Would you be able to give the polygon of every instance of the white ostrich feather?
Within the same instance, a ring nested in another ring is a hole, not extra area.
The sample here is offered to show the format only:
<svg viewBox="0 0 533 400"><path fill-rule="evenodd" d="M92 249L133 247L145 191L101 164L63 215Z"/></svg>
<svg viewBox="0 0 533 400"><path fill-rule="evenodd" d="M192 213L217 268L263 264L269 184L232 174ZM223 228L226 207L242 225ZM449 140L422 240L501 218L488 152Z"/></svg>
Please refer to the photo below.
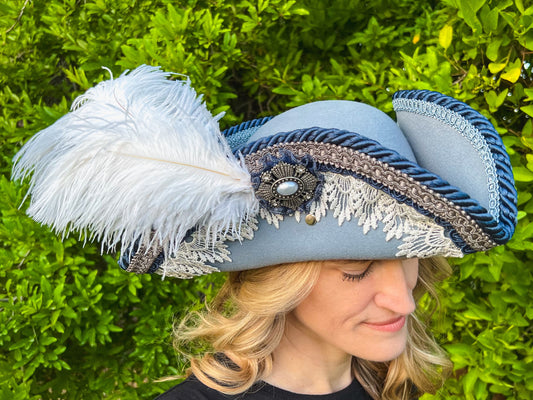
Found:
<svg viewBox="0 0 533 400"><path fill-rule="evenodd" d="M213 117L192 88L189 80L175 81L167 79L171 74L161 71L158 67L142 66L117 78L102 82L76 99L69 113L30 139L14 158L13 178L20 180L31 174L30 190L31 200L27 213L37 221L51 226L55 231L66 234L72 231L86 232L112 250L119 242L126 248L138 240L145 245L157 243L163 247L167 256L175 252L190 228L205 227L209 237L228 230L238 230L241 223L257 212L258 206L246 167L232 153L220 132L217 121L221 116Z"/></svg>

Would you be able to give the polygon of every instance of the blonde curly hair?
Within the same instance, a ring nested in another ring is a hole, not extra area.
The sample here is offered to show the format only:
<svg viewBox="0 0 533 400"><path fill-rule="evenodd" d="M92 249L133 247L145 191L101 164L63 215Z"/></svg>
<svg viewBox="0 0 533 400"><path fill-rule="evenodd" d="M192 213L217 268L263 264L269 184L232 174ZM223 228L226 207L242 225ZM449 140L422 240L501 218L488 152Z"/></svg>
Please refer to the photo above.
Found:
<svg viewBox="0 0 533 400"><path fill-rule="evenodd" d="M286 316L312 291L320 273L322 262L299 262L242 271L230 272L227 280L211 304L202 312L191 313L174 328L175 346L179 352L193 343L202 347L208 346L210 350L198 356L189 356L191 364L187 374L193 374L206 385L224 394L238 394L246 391L256 382L267 376L272 368L272 354L280 342L284 333ZM441 386L451 369L451 365L445 353L426 330L426 324L433 310L422 311L418 309L408 320L408 339L405 351L396 359L386 362L373 362L353 357L352 366L354 374L372 398L387 400L406 400L424 393L433 393ZM427 292L435 308L438 303L434 284L450 275L451 269L443 258L420 259L419 276L413 295L417 303Z"/></svg>

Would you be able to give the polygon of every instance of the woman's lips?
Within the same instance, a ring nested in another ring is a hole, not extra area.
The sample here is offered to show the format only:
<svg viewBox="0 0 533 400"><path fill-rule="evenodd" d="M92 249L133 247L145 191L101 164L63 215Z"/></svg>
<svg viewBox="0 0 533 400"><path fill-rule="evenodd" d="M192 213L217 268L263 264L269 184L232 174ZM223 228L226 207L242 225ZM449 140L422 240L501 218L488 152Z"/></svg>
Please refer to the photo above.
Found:
<svg viewBox="0 0 533 400"><path fill-rule="evenodd" d="M406 320L406 316L399 316L401 317L394 318L386 321L378 322L363 322L362 324L372 329L385 332L396 332L402 329L405 324Z"/></svg>

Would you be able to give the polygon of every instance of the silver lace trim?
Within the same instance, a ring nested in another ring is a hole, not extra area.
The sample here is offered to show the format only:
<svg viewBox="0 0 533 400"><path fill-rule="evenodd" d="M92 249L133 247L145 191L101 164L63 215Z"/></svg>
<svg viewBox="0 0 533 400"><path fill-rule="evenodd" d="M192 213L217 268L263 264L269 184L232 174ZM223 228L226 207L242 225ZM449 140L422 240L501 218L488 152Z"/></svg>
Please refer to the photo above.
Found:
<svg viewBox="0 0 533 400"><path fill-rule="evenodd" d="M221 263L225 261L231 262L230 253L226 241L231 241L247 239L252 240L258 223L256 218L251 218L242 224L239 230L216 234L216 239L207 243L206 238L211 234L204 228L199 229L181 243L177 252L166 259L156 273L163 275L163 278L167 276L183 279L187 279L197 276L218 272L218 268L210 266L208 263Z"/></svg>
<svg viewBox="0 0 533 400"><path fill-rule="evenodd" d="M338 221L339 226L353 218L357 219L365 234L382 226L387 241L394 238L403 241L398 248L397 257L428 257L439 255L447 257L463 257L462 251L445 234L444 228L437 224L430 218L419 213L411 207L401 203L385 193L354 177L328 172L324 174L324 186L321 198L313 203L309 212L319 221L330 211ZM245 239L252 240L258 224L257 219L253 218L241 226L240 233L232 232L217 235L217 239L208 246L205 239L208 233L203 229L193 233L187 241L181 244L178 252L164 262L158 273L183 279L211 273L219 270L207 264L213 263L231 262L230 253L225 242ZM275 214L261 207L259 214L267 223L279 228L280 222L284 220L284 215ZM300 221L302 213L296 213L292 216Z"/></svg>
<svg viewBox="0 0 533 400"><path fill-rule="evenodd" d="M498 222L500 213L499 188L496 166L489 147L479 130L466 119L457 113L442 106L426 101L415 99L406 99L401 98L393 100L393 107L396 112L404 111L434 118L450 126L455 129L472 144L484 164L487 177L487 183L489 194L489 212Z"/></svg>

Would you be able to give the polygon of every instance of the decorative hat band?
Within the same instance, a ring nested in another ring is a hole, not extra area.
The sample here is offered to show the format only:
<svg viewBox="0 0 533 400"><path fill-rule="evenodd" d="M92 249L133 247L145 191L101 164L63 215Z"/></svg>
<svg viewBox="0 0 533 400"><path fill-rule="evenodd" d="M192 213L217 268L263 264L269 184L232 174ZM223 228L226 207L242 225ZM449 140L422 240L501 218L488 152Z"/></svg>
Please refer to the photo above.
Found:
<svg viewBox="0 0 533 400"><path fill-rule="evenodd" d="M260 160L268 154L279 154L279 151L288 150L299 156L309 155L318 163L322 164L324 170L329 170L344 174L348 174L363 180L373 186L387 192L397 199L401 198L410 200L410 205L415 208L421 213L443 221L447 221L463 240L457 238L458 244L465 253L487 250L497 245L481 228L459 205L455 204L446 198L445 194L453 193L453 188L434 183L440 178L425 171L420 171L418 175L423 177L418 182L413 175L409 175L403 171L408 164L412 170L418 167L406 160L402 160L402 169L398 170L386 163L374 158L370 155L359 150L330 143L303 142L293 143L280 143L254 153L247 154L245 158L247 167L251 173L261 171ZM470 201L470 205L463 201L463 207L469 206L474 209L472 213L478 211L477 216L479 220L487 219L486 213L479 209L478 205Z"/></svg>

